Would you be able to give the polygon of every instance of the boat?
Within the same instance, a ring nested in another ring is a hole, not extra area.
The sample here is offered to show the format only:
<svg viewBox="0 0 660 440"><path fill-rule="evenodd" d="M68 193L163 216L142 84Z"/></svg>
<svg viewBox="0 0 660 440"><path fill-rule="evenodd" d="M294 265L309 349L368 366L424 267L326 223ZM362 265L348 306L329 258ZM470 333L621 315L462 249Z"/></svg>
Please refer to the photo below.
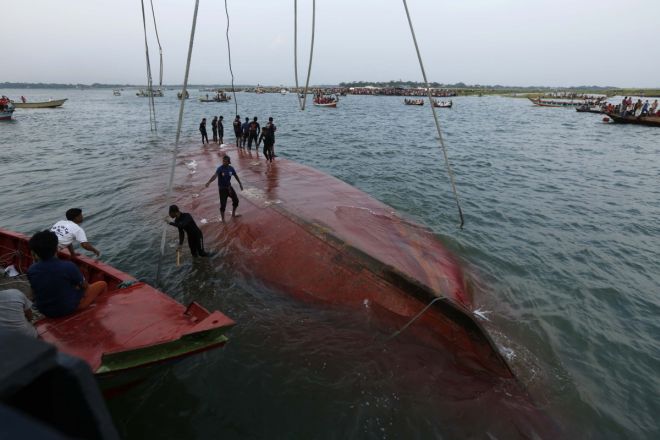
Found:
<svg viewBox="0 0 660 440"><path fill-rule="evenodd" d="M287 89L282 88L280 91L281 96L282 95L286 95L290 93L289 92Z"/></svg>
<svg viewBox="0 0 660 440"><path fill-rule="evenodd" d="M616 123L630 124L634 124L652 126L660 127L660 113L650 116L635 116L631 115L623 116L622 115L610 112L606 112L604 113Z"/></svg>
<svg viewBox="0 0 660 440"><path fill-rule="evenodd" d="M590 106L595 105L599 105L602 100L601 97L593 100L587 99L578 99L544 98L539 97L535 98L527 97L533 104L537 106L550 107L575 107L587 105Z"/></svg>
<svg viewBox="0 0 660 440"><path fill-rule="evenodd" d="M93 305L72 315L59 318L41 318L34 323L40 337L65 353L83 359L95 374L104 392L108 394L136 383L151 375L158 367L200 352L223 346L227 340L225 333L236 323L219 311L210 312L194 301L186 307L162 292L100 261L83 256L70 257L68 253L60 252L58 256L62 259L69 259L78 266L88 282L104 281L108 283L108 291L97 298ZM20 287L21 277L26 295L31 296L25 274L33 261L28 245L28 236L0 228L0 265L6 267L13 265L19 274L14 287Z"/></svg>
<svg viewBox="0 0 660 440"><path fill-rule="evenodd" d="M181 100L182 98L182 92L177 92L177 99ZM189 93L186 89L185 98L185 99L189 99Z"/></svg>
<svg viewBox="0 0 660 440"><path fill-rule="evenodd" d="M323 95L317 94L313 99L313 103L315 106L322 107L336 108L338 103L338 98L333 95Z"/></svg>
<svg viewBox="0 0 660 440"><path fill-rule="evenodd" d="M26 102L28 101L21 102L15 101L13 103L16 108L54 108L62 106L67 99L59 99L55 100L49 99L48 101L36 102Z"/></svg>
<svg viewBox="0 0 660 440"><path fill-rule="evenodd" d="M231 100L231 96L227 95L223 92L219 92L214 96L210 98L209 99L209 95L206 95L206 97L199 97L199 101L202 102L208 103L209 102L227 102Z"/></svg>
<svg viewBox="0 0 660 440"><path fill-rule="evenodd" d="M113 91L113 95L116 96L121 96L121 91L117 89L114 89Z"/></svg>
<svg viewBox="0 0 660 440"><path fill-rule="evenodd" d="M433 102L433 107L440 108L452 108L453 104L452 100L446 101L439 101L434 99Z"/></svg>
<svg viewBox="0 0 660 440"><path fill-rule="evenodd" d="M158 97L163 97L163 93L162 89L158 88L159 89L140 89L136 94L136 96L141 97L151 97L149 96Z"/></svg>
<svg viewBox="0 0 660 440"><path fill-rule="evenodd" d="M10 120L15 109L15 107L11 100L5 96L0 97L0 120Z"/></svg>
<svg viewBox="0 0 660 440"><path fill-rule="evenodd" d="M404 99L404 104L406 105L410 105L423 106L424 104L424 100L422 99Z"/></svg>
<svg viewBox="0 0 660 440"><path fill-rule="evenodd" d="M347 313L368 314L389 334L414 320L405 330L406 338L450 355L461 368L504 378L514 378L512 371L473 311L471 285L459 262L430 230L395 213L394 209L346 183L310 167L279 157L270 165L264 157L227 145L215 151L203 151L191 146L177 159L181 163L197 162L197 170L189 184L203 188L206 176L213 174L218 164L218 156L228 155L245 188L240 193L240 217L230 219L222 226L204 230L205 243L224 250L223 264L229 264L272 289L303 301L343 308ZM193 199L187 189L175 190L173 203L188 209L200 218L216 219L218 215L217 193L209 189Z"/></svg>
<svg viewBox="0 0 660 440"><path fill-rule="evenodd" d="M576 109L577 112L583 112L596 113L601 114L599 113L604 113L604 111L601 105L592 105L582 104L584 105L577 106Z"/></svg>

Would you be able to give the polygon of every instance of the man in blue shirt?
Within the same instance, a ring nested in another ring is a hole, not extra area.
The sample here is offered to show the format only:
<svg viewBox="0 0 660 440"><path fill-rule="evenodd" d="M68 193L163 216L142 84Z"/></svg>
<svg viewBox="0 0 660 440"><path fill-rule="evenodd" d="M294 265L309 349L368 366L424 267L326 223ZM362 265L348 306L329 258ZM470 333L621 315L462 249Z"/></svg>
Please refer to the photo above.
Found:
<svg viewBox="0 0 660 440"><path fill-rule="evenodd" d="M223 158L223 164L219 166L214 174L205 185L207 188L217 177L219 190L221 221L225 223L225 219L224 215L228 197L231 197L232 201L232 217L236 216L235 212L240 200L231 186L231 178L233 175L238 182L241 190L244 189L236 172L232 166L230 166L230 158L226 154Z"/></svg>
<svg viewBox="0 0 660 440"><path fill-rule="evenodd" d="M249 128L250 122L248 117L246 117L244 122L241 127L242 129L241 147L245 147L246 146L249 133Z"/></svg>
<svg viewBox="0 0 660 440"><path fill-rule="evenodd" d="M96 298L100 294L107 290L107 282L99 281L90 285L85 280L77 266L70 261L61 260L56 257L56 253L58 246L58 237L54 232L46 230L36 233L29 241L29 247L35 261L28 270L27 275L33 292L35 306L43 315L53 318L69 315L90 305Z"/></svg>

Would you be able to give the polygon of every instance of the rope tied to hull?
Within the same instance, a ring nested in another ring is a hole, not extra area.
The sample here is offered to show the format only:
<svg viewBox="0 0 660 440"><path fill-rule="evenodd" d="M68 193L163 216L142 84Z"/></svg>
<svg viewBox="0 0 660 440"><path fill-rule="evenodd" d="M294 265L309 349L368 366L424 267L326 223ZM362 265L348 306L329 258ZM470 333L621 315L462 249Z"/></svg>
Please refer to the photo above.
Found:
<svg viewBox="0 0 660 440"><path fill-rule="evenodd" d="M315 29L315 8L316 0L313 0L312 5L312 23L311 38L310 55L307 76L302 98L299 94L298 65L297 60L297 0L294 0L294 67L296 91L299 103L300 109L305 110L306 100L311 72L314 45Z"/></svg>
<svg viewBox="0 0 660 440"><path fill-rule="evenodd" d="M180 136L182 127L185 99L181 99L176 135L175 144L172 154L172 158L167 192L165 200L169 201L171 197L177 155L178 155ZM199 0L196 0L192 23L186 67L182 91L182 97L186 96L193 47L198 12ZM165 252L166 236L168 223L163 225L163 227L160 250L160 254L157 267L156 278L156 285L158 285L161 269L163 257Z"/></svg>
<svg viewBox="0 0 660 440"><path fill-rule="evenodd" d="M453 174L448 157L439 121L434 105L430 87L424 67L411 18L406 0L402 0L411 32L418 59L425 84L428 98L434 119L440 145L443 152L445 162L452 189L454 195L458 210L460 222L460 228L462 228L464 224L464 218L456 188Z"/></svg>

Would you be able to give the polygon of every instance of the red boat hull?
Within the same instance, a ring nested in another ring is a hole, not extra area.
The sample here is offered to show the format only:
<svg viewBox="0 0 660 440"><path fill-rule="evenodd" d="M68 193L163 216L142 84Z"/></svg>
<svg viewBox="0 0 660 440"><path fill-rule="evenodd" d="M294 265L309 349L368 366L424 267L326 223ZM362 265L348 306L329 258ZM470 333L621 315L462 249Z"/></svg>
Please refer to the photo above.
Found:
<svg viewBox="0 0 660 440"><path fill-rule="evenodd" d="M236 268L256 277L268 285L305 300L317 300L358 309L377 309L394 327L401 327L434 300L441 297L405 331L416 335L421 342L450 350L459 363L503 377L512 377L511 371L493 343L471 312L470 288L459 264L431 232L396 215L392 209L342 181L305 166L280 158L270 165L256 153L228 148L220 151L205 149L202 154L190 153L184 160L194 159L198 165L196 174L188 174L188 182L179 187L177 203L199 220L203 218L214 220L203 226L205 241L209 246L223 249ZM227 224L218 223L218 189L210 188L199 197L192 197L214 172L224 154L229 155L246 189L239 193L239 218L230 218L231 200L227 212Z"/></svg>

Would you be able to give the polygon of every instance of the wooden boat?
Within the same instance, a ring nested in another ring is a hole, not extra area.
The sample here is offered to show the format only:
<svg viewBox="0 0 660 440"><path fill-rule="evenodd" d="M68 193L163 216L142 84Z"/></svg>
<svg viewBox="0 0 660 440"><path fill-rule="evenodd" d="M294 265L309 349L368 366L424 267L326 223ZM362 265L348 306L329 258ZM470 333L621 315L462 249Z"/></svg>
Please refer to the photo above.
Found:
<svg viewBox="0 0 660 440"><path fill-rule="evenodd" d="M206 97L199 97L199 102L209 103L210 102L227 102L231 100L231 96L223 94L217 94L216 96L209 98L208 95Z"/></svg>
<svg viewBox="0 0 660 440"><path fill-rule="evenodd" d="M163 91L159 88L157 89L150 89L152 90L146 89L140 89L136 94L136 96L141 97L149 97L153 95L153 97L163 97Z"/></svg>
<svg viewBox="0 0 660 440"><path fill-rule="evenodd" d="M175 203L202 218L215 219L219 216L217 192L209 189L192 199L188 188L203 187L206 178L216 170L220 156L227 153L245 188L239 193L241 217L229 219L222 227L210 227L204 230L205 243L226 252L223 262L260 280L264 285L302 300L346 308L349 313L367 314L390 332L401 328L423 310L414 323L405 330L407 338L452 356L459 368L506 378L514 377L508 365L473 312L470 283L456 258L447 250L438 237L426 228L396 214L393 209L346 183L312 168L279 157L270 166L263 157L231 146L207 151L190 148L188 153L179 157L179 162L197 162L197 171L183 189L175 191Z"/></svg>
<svg viewBox="0 0 660 440"><path fill-rule="evenodd" d="M181 100L183 95L182 96L182 92L177 92L177 99ZM189 93L186 89L185 99L189 99Z"/></svg>
<svg viewBox="0 0 660 440"><path fill-rule="evenodd" d="M16 108L55 108L63 105L66 100L68 99L64 98L66 99L51 100L40 102L12 102Z"/></svg>
<svg viewBox="0 0 660 440"><path fill-rule="evenodd" d="M121 96L121 91L117 89L114 89L113 92L113 96Z"/></svg>
<svg viewBox="0 0 660 440"><path fill-rule="evenodd" d="M404 104L407 105L423 106L424 104L424 100L422 99L404 99Z"/></svg>
<svg viewBox="0 0 660 440"><path fill-rule="evenodd" d="M104 281L108 282L108 291L98 297L93 305L75 314L60 318L43 318L34 323L40 337L56 346L60 351L83 359L95 374L104 390L110 392L137 382L147 377L156 367L193 354L222 346L227 340L225 333L235 323L219 311L210 312L194 301L187 308L160 291L104 263L82 256L71 257L61 252L59 258L68 258L76 264L89 282ZM0 229L0 264L5 267L13 264L20 274L25 274L33 261L28 246L28 237L18 233Z"/></svg>
<svg viewBox="0 0 660 440"><path fill-rule="evenodd" d="M15 109L14 105L7 97L3 96L0 99L0 120L10 120Z"/></svg>
<svg viewBox="0 0 660 440"><path fill-rule="evenodd" d="M333 96L317 96L313 98L313 103L315 106L322 107L336 108L338 103L338 101L337 97Z"/></svg>
<svg viewBox="0 0 660 440"><path fill-rule="evenodd" d="M652 116L622 116L618 114L614 113L604 113L609 117L616 123L633 124L652 126L660 127L660 114L656 114Z"/></svg>
<svg viewBox="0 0 660 440"><path fill-rule="evenodd" d="M599 113L604 113L603 108L599 105L588 105L584 104L576 107L576 111L579 112L583 112L596 113L601 114Z"/></svg>
<svg viewBox="0 0 660 440"><path fill-rule="evenodd" d="M576 99L558 99L540 98L542 97L535 98L527 97L533 104L537 106L550 107L574 107L587 105L590 106L594 105L598 105L602 101L599 99L594 100Z"/></svg>
<svg viewBox="0 0 660 440"><path fill-rule="evenodd" d="M453 104L453 103L451 100L446 102L444 101L440 102L436 100L433 100L433 106L437 108L452 108Z"/></svg>

